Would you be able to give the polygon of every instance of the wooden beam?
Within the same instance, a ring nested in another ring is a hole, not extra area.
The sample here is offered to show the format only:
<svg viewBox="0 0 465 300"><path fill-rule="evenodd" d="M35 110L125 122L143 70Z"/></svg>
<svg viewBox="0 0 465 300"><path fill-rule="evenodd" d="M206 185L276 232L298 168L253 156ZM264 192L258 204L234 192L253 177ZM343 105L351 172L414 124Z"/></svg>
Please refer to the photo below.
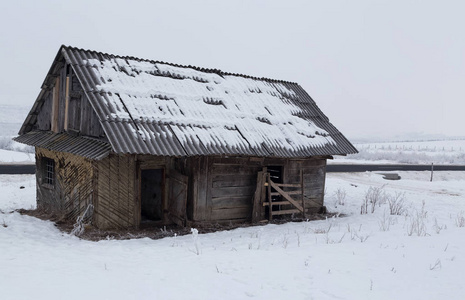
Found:
<svg viewBox="0 0 465 300"><path fill-rule="evenodd" d="M60 77L56 77L55 84L53 88L52 108L51 117L51 130L54 132L58 132L58 123L59 105L59 101Z"/></svg>
<svg viewBox="0 0 465 300"><path fill-rule="evenodd" d="M300 211L303 212L303 207L297 202L293 199L285 192L273 182L274 181L269 180L270 185L278 192L287 200L293 205ZM271 199L271 194L270 197Z"/></svg>
<svg viewBox="0 0 465 300"><path fill-rule="evenodd" d="M65 107L64 126L64 130L67 131L68 129L69 111L69 84L70 78L68 75L66 78L65 98Z"/></svg>

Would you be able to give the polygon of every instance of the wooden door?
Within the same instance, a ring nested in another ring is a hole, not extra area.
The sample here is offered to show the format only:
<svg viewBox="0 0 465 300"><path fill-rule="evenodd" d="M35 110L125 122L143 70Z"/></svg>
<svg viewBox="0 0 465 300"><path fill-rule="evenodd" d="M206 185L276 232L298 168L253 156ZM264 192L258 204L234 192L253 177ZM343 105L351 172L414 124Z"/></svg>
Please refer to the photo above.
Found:
<svg viewBox="0 0 465 300"><path fill-rule="evenodd" d="M171 169L169 176L169 214L171 220L175 223L180 226L186 226L186 207L188 187L188 177L181 174Z"/></svg>

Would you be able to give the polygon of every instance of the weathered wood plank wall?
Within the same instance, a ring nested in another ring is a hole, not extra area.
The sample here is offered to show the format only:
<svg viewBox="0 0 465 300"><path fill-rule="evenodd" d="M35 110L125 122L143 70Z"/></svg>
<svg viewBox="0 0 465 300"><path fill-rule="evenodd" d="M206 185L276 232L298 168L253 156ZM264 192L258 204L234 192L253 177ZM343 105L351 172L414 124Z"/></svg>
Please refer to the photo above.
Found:
<svg viewBox="0 0 465 300"><path fill-rule="evenodd" d="M252 213L253 197L256 187L257 173L261 170L262 166L250 162L248 158L223 159L214 157L209 172L211 179L208 187L211 191L211 221L218 221L230 220L245 221L251 217Z"/></svg>
<svg viewBox="0 0 465 300"><path fill-rule="evenodd" d="M42 106L39 110L37 117L37 119L34 130L35 129L37 129L47 131L51 130L51 122L52 114L51 116L52 108L52 95L51 91L49 91L44 94Z"/></svg>
<svg viewBox="0 0 465 300"><path fill-rule="evenodd" d="M286 170L286 178L285 176L286 183L295 184L300 184L301 169L303 171L303 176L305 203L306 212L318 212L323 205L324 197L325 176L326 160L324 159L310 159L306 160L292 160L290 161ZM288 191L294 189L284 188Z"/></svg>
<svg viewBox="0 0 465 300"><path fill-rule="evenodd" d="M37 200L38 208L55 214L68 220L75 221L77 217L83 214L89 204L94 204L93 171L92 162L85 158L67 153L52 151L36 147L36 161L37 167L36 171L37 187ZM52 159L55 163L55 180L54 185L49 185L44 183L45 169L43 158L47 158Z"/></svg>
<svg viewBox="0 0 465 300"><path fill-rule="evenodd" d="M138 207L136 207L136 166L134 156L128 155L112 155L100 161L96 161L98 198L96 202L96 213L95 220L97 227L102 229L109 228L129 228L138 226Z"/></svg>
<svg viewBox="0 0 465 300"><path fill-rule="evenodd" d="M300 160L270 158L266 159L251 158L197 157L188 159L189 173L191 186L189 190L188 207L188 213L189 219L195 222L214 222L249 221L252 215L253 202L257 181L257 174L265 168L272 166L282 166L282 173L283 183L296 184L301 184L301 171L303 171L305 205L305 211L310 213L319 211L323 203L326 160L320 158ZM288 191L294 191L296 188L283 188Z"/></svg>

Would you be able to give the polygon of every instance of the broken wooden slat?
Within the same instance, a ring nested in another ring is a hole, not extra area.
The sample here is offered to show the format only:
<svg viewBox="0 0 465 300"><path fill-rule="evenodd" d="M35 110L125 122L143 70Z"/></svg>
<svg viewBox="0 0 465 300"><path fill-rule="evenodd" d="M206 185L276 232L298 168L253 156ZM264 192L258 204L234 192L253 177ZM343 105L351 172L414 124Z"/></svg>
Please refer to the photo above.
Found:
<svg viewBox="0 0 465 300"><path fill-rule="evenodd" d="M289 209L291 210L286 210L274 211L273 210L272 215L280 215L289 214L300 213L300 210L298 209Z"/></svg>
<svg viewBox="0 0 465 300"><path fill-rule="evenodd" d="M268 180L271 186L272 187L278 192L287 200L299 210L302 212L303 212L303 207L297 202L293 199L285 192L272 181L270 180L268 175ZM269 195L270 201L268 202L271 202L271 195ZM269 186L268 188L270 188Z"/></svg>
<svg viewBox="0 0 465 300"><path fill-rule="evenodd" d="M302 193L302 191L300 190L296 190L298 191L286 191L287 194L292 195L301 195ZM277 196L282 195L278 192L272 192L271 195L273 196Z"/></svg>
<svg viewBox="0 0 465 300"><path fill-rule="evenodd" d="M272 206L279 205L293 205L288 201L274 201L273 203L272 201ZM265 202L261 205L265 206L269 206L269 203L267 202Z"/></svg>
<svg viewBox="0 0 465 300"><path fill-rule="evenodd" d="M275 186L282 187L296 187L300 188L302 186L299 184L287 184L275 183L273 182ZM265 186L268 186L268 183L265 183Z"/></svg>

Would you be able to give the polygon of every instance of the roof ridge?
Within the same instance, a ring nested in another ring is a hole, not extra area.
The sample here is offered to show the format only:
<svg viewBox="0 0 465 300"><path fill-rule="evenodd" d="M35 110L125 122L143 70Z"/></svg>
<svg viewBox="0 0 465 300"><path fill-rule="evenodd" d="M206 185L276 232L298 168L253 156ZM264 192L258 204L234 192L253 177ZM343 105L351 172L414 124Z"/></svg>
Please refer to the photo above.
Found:
<svg viewBox="0 0 465 300"><path fill-rule="evenodd" d="M63 49L72 50L91 53L104 55L116 58L126 59L130 59L138 61L142 61L146 62L163 64L183 68L188 68L196 70L201 72L208 73L213 73L217 74L221 76L234 76L246 78L251 79L264 81L276 83L280 83L293 84L298 85L298 83L290 81L274 79L265 77L258 77L245 74L228 72L223 71L219 69L207 68L189 65L184 65L167 62L155 60L140 58L132 56L126 56L111 54L112 53L101 52L94 50L80 48L66 45L62 45L61 48Z"/></svg>

